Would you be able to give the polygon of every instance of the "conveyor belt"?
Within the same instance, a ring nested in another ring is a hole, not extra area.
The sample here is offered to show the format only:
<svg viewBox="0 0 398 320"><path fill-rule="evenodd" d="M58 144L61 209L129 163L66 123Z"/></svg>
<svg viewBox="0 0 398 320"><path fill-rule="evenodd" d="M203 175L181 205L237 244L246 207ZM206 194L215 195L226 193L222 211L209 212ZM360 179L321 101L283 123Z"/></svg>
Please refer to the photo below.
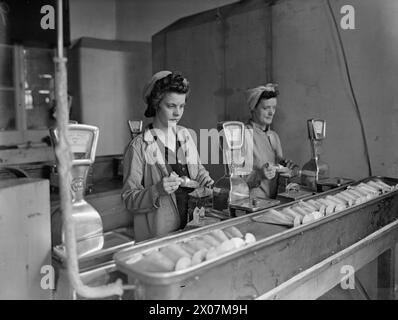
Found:
<svg viewBox="0 0 398 320"><path fill-rule="evenodd" d="M147 241L132 248L116 254L114 258L118 269L128 275L129 282L136 285L135 299L253 299L271 290L294 276L338 252L350 246L398 218L398 190L391 188L388 192L382 193L364 202L352 204L349 208L340 209L327 215L294 226L271 224L261 219L270 214L270 209L221 222L214 225L158 239ZM199 264L188 266L182 270L156 271L144 270L139 266L152 251L162 252L166 248L211 235L214 230L227 230L232 226L238 228L244 237L249 232L257 238L255 242L246 243L239 248L233 248L228 252L222 252L215 256L211 255ZM309 198L315 200L324 198L373 179L379 179L392 187L397 185L398 179L371 177L358 182L319 194ZM279 212L288 207L298 205L299 201L273 208Z"/></svg>

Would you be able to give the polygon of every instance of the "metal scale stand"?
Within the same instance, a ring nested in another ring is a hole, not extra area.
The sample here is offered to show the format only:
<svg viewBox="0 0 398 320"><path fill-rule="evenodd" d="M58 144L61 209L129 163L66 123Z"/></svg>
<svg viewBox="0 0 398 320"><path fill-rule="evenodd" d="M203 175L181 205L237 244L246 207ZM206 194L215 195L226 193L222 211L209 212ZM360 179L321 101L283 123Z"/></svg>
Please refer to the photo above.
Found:
<svg viewBox="0 0 398 320"><path fill-rule="evenodd" d="M279 193L277 197L283 203L304 199L313 195L318 191L317 184L320 178L328 176L329 169L328 165L320 160L319 156L321 152L322 141L325 137L326 124L325 120L319 120L311 119L307 121L308 133L311 145L312 155L311 160L306 163L301 170L296 169L295 175L289 176L294 172L280 174L281 181L284 181L284 192Z"/></svg>
<svg viewBox="0 0 398 320"><path fill-rule="evenodd" d="M68 129L68 138L74 158L72 162L72 178L70 190L72 194L72 216L75 227L75 231L77 246L77 253L79 261L79 269L82 277L89 275L90 282L94 280L98 282L98 276L102 277L100 281L105 281L109 280L109 275L116 270L113 260L113 254L120 250L134 245L134 241L130 238L124 235L114 231L104 233L102 220L99 212L84 199L85 187L89 167L94 163L99 131L97 127L80 124L69 124ZM66 250L64 242L64 233L62 223L62 215L59 207L52 215L51 219L52 231L53 261L53 265L59 269L60 276L57 287L58 295L63 298L71 298L71 288L67 280L66 271ZM51 129L50 132L54 147L58 144L59 140L57 129Z"/></svg>
<svg viewBox="0 0 398 320"><path fill-rule="evenodd" d="M224 160L225 175L214 184L213 191L213 209L223 212L229 212L229 217L235 217L237 210L249 213L265 209L279 204L280 200L273 200L258 198L251 198L248 185L240 176L242 173L240 170L244 161L244 156L240 153L243 147L245 126L242 122L234 121L223 122L218 124L218 129L221 133L220 137L223 154L225 161Z"/></svg>
<svg viewBox="0 0 398 320"><path fill-rule="evenodd" d="M327 163L323 162L320 158L322 151L322 143L326 136L326 121L318 119L309 119L307 122L308 134L310 141L312 154L312 158L303 166L301 173L301 184L314 191L319 192L323 192L325 187L332 188L338 187L353 182L354 180L346 178L342 178L338 177L332 178L329 177L329 167Z"/></svg>

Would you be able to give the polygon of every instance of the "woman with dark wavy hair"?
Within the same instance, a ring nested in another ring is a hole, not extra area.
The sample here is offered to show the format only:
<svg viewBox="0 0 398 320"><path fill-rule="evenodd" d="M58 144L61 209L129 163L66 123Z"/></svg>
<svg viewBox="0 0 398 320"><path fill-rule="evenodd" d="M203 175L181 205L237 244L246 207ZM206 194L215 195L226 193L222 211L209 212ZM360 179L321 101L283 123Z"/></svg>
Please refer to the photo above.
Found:
<svg viewBox="0 0 398 320"><path fill-rule="evenodd" d="M145 86L143 98L147 105L145 116L153 118L153 122L144 129L143 133L134 138L127 147L124 157L124 173L122 197L127 208L132 212L134 219L135 240L139 241L155 237L162 236L185 227L188 221L188 194L193 191L195 187L207 187L214 183L209 174L200 162L199 157L194 140L186 128L177 125L183 115L188 94L190 89L188 80L178 73L167 71L160 71L153 76L149 83Z"/></svg>

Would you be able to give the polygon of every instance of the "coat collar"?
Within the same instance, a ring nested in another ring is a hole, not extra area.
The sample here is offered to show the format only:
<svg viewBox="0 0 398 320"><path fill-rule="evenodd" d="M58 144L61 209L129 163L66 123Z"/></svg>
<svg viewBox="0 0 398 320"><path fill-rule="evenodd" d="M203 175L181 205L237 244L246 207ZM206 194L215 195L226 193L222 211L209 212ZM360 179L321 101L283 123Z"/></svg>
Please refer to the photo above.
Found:
<svg viewBox="0 0 398 320"><path fill-rule="evenodd" d="M150 129L148 125L142 134L144 143L146 144L146 155L151 158L152 163L156 165L159 169L162 176L168 176L168 171L165 162L164 147L160 140L156 143L156 130ZM177 126L177 136L178 140L182 142L181 145L185 153L188 170L191 179L196 179L198 173L198 169L200 161L194 141L189 132L186 128L181 126Z"/></svg>
<svg viewBox="0 0 398 320"><path fill-rule="evenodd" d="M271 130L270 127L271 126L267 126L265 130L260 127L262 126L260 126L251 119L250 119L248 123L248 126L252 128L265 133L266 132Z"/></svg>
<svg viewBox="0 0 398 320"><path fill-rule="evenodd" d="M151 129L151 125L149 125L144 129L143 136L143 140L148 144L155 142L157 138L157 130L152 128ZM189 134L186 129L187 128L180 126L176 126L177 132L177 139L182 143L186 143L189 139Z"/></svg>

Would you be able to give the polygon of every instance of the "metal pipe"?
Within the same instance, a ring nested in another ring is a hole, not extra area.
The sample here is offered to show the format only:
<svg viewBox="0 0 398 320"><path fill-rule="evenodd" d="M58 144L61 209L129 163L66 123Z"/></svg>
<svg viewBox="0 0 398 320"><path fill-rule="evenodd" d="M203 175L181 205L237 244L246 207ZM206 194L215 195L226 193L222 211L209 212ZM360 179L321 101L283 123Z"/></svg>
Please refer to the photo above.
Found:
<svg viewBox="0 0 398 320"><path fill-rule="evenodd" d="M63 36L63 14L62 10L63 6L63 2L62 0L58 0L57 3L57 40L58 58L62 59L63 57L63 41L64 43Z"/></svg>

